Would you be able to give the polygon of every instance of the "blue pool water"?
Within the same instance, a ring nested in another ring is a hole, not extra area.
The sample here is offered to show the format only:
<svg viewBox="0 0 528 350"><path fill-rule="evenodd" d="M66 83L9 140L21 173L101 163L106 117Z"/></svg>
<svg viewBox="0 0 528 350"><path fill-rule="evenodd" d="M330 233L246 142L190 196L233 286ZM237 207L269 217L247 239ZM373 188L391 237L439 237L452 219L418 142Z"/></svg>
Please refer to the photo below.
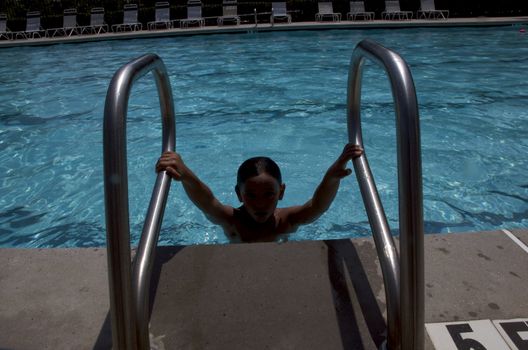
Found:
<svg viewBox="0 0 528 350"><path fill-rule="evenodd" d="M102 161L102 118L105 95L111 76L121 65L142 54L152 52L162 56L170 73L177 114L177 150L223 202L238 206L233 187L238 165L249 156L267 155L279 162L287 188L282 205L298 204L306 201L346 141L346 86L349 62L354 47L362 38L371 38L400 53L408 61L415 80L421 115L425 224L425 232L453 232L528 227L528 78L528 35L522 35L513 27L500 28L325 31L202 36L103 42L0 50L0 225L0 247L60 247L105 245ZM153 168L160 151L160 118L153 80L149 75L136 83L130 100L128 130L129 179L132 239L137 242L155 178ZM394 111L386 74L369 63L364 76L362 113L365 147L392 228L397 228L397 200ZM331 209L317 222L288 237L292 240L339 238L371 234L354 176L346 178ZM208 222L185 196L179 183L172 187L161 236L161 244L227 243L222 231Z"/></svg>

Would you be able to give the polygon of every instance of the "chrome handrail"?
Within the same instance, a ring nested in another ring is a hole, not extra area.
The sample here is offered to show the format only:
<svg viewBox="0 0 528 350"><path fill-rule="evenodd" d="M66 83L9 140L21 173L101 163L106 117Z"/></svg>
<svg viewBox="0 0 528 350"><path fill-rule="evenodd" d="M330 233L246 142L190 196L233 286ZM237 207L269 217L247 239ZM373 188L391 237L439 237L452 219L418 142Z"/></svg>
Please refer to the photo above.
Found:
<svg viewBox="0 0 528 350"><path fill-rule="evenodd" d="M398 256L367 160L366 154L354 160L354 166L373 233L384 277L387 302L388 334L388 349L421 349L423 345L423 320L424 316L423 283L423 218L420 143L418 109L414 84L409 70L404 60L397 54L370 40L364 40L355 48L350 65L347 102L347 116L349 141L363 146L360 115L362 66L367 57L385 69L389 76L396 107L399 195L401 270ZM162 114L163 134L162 151L175 150L175 127L172 94L166 69L161 59L155 55L145 55L128 63L116 72L109 87L105 106L104 129L104 149L105 193L108 263L113 344L116 349L149 349L148 320L148 288L154 255L171 179L163 172L158 174L153 192L134 265L133 284L131 279L127 168L126 155L126 115L132 83L152 70L157 86Z"/></svg>
<svg viewBox="0 0 528 350"><path fill-rule="evenodd" d="M162 151L173 151L175 147L175 123L172 93L168 75L163 61L156 55L149 54L140 57L121 67L115 74L108 89L104 113L104 129L103 133L104 155L105 209L106 218L110 303L112 327L112 340L114 349L149 349L148 317L148 293L152 266L165 206L170 186L170 177L164 172L158 173L134 264L133 280L131 276L131 263L126 146L126 120L129 96L134 82L149 72L153 73L158 91L162 121Z"/></svg>
<svg viewBox="0 0 528 350"><path fill-rule="evenodd" d="M400 55L368 39L360 42L353 51L349 71L347 105L347 119L349 142L363 146L360 114L363 65L367 58L384 68L390 81L396 112L398 167L400 249L399 258L365 153L353 161L356 174L372 231L381 266L384 281L387 307L387 326L388 330L387 347L391 350L399 349L412 350L424 349L424 264L422 183L420 136L418 106L414 84L409 68Z"/></svg>

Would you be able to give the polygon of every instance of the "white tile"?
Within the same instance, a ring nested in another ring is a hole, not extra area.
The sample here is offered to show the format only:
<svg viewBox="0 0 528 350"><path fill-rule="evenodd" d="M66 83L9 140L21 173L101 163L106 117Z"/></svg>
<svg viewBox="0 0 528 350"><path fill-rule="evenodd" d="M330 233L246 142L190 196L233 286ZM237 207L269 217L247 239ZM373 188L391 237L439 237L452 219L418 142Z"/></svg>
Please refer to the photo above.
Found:
<svg viewBox="0 0 528 350"><path fill-rule="evenodd" d="M436 350L511 350L490 320L475 320L473 321L465 321L441 323L430 323L426 324L426 328Z"/></svg>
<svg viewBox="0 0 528 350"><path fill-rule="evenodd" d="M504 339L507 342L511 349L518 350L524 350L528 349L528 318L517 318L519 319L501 320L492 320L493 323Z"/></svg>

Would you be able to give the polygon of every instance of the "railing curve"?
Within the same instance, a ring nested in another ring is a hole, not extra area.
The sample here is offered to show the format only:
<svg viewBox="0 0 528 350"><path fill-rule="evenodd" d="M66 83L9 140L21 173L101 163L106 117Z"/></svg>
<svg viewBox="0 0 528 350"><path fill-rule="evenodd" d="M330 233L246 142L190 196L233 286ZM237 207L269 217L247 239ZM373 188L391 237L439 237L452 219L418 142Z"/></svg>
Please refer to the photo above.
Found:
<svg viewBox="0 0 528 350"><path fill-rule="evenodd" d="M131 275L131 262L126 142L126 120L129 96L134 82L149 72L153 73L159 96L162 121L162 151L175 151L175 122L172 92L166 68L163 62L157 55L147 54L132 61L120 68L115 74L108 89L105 105L103 139L104 157L105 206L107 237L107 247L113 348L118 349L149 349L148 317L148 292L155 248L157 243L165 206L170 187L170 178L164 171L158 174L152 195L134 264L133 279Z"/></svg>
<svg viewBox="0 0 528 350"><path fill-rule="evenodd" d="M389 78L395 105L397 138L400 247L400 257L398 255L365 153L353 162L357 178L373 234L383 274L387 306L387 324L388 330L387 347L391 350L399 349L412 350L424 349L424 275L422 179L419 118L417 98L413 80L409 68L401 56L371 40L366 39L360 42L353 51L348 78L347 119L349 141L363 146L360 112L361 108L361 91L363 64L367 58L384 68Z"/></svg>

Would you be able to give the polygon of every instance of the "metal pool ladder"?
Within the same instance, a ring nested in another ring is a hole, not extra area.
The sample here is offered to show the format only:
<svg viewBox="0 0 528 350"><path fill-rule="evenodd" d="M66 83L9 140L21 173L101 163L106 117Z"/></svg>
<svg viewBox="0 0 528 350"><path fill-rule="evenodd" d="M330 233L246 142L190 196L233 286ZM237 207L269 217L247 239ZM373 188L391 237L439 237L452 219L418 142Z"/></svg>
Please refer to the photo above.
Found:
<svg viewBox="0 0 528 350"><path fill-rule="evenodd" d="M423 216L420 144L418 110L415 89L409 69L400 56L372 41L364 40L358 44L353 53L349 73L347 105L347 118L349 141L363 146L360 117L361 81L363 63L367 57L383 67L388 74L396 107L400 220L400 260L389 228L365 154L353 161L354 166L376 245L382 269L387 301L388 336L386 347L390 349L418 350L423 348L424 324ZM149 298L148 294L153 261L170 186L170 177L164 172L158 173L133 267L131 263L126 145L126 120L128 101L133 83L143 75L152 72L156 81L162 117L162 151L173 151L175 147L175 123L172 93L166 69L158 55L148 54L131 61L116 72L109 86L105 104L103 140L104 146L104 169L108 267L113 345L115 349L149 349Z"/></svg>
<svg viewBox="0 0 528 350"><path fill-rule="evenodd" d="M148 294L154 256L170 186L170 178L165 171L158 173L132 270L131 265L130 236L128 200L128 186L126 144L126 118L129 98L133 83L142 76L149 72L153 73L158 91L162 121L162 152L175 150L175 122L172 92L166 68L162 60L156 55L148 54L131 61L116 72L110 84L105 102L103 140L104 148L104 171L108 266L113 348L118 349L149 349L149 298Z"/></svg>
<svg viewBox="0 0 528 350"><path fill-rule="evenodd" d="M347 120L349 142L363 146L360 113L363 64L367 58L384 68L388 76L395 105L396 116L399 210L400 254L399 258L365 153L353 161L355 171L373 235L382 271L386 295L388 336L386 345L388 349L419 350L424 347L424 256L421 154L418 104L413 80L409 68L400 55L370 40L363 40L356 47L352 55L348 77Z"/></svg>

